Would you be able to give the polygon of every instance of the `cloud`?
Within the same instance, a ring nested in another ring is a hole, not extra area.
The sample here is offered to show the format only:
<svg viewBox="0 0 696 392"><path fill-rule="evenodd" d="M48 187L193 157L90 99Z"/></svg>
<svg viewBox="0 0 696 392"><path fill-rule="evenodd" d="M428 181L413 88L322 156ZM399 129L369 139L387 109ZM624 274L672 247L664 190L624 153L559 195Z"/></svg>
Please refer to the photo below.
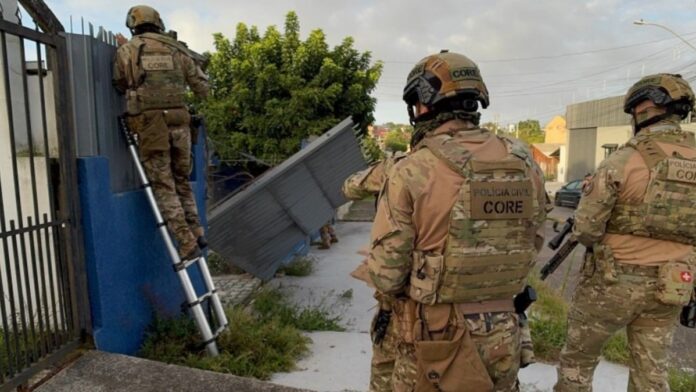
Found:
<svg viewBox="0 0 696 392"><path fill-rule="evenodd" d="M197 50L212 49L212 33L219 32L233 38L236 24L257 25L263 31L268 25L276 25L282 30L285 13L291 10L298 12L303 37L316 28L323 29L330 44L337 44L346 36L354 36L356 49L372 51L373 58L385 61L384 73L376 92L378 121L408 121L400 97L406 75L414 63L426 55L444 48L460 52L478 62L491 92L491 107L484 112L484 119L491 119L497 114L503 123L533 117L544 120L563 112L566 104L621 93L644 72L681 71L688 77L696 78L696 53L657 27L632 25L634 19L643 18L666 24L679 33L696 32L696 5L693 1L665 0L659 2L644 0L623 1L615 0L491 0L486 2L453 0L430 2L411 0L360 0L348 2L336 0L313 1L307 0L209 0L193 3L188 0L151 0L149 4L160 10L167 26L179 32L179 36ZM109 0L63 0L49 4L64 21L70 15L83 15L92 21L118 31L124 31L123 23L128 6ZM679 59L673 60L672 49L675 45L682 48ZM601 49L631 45L637 45L609 51L595 51ZM559 56L570 53L585 53L581 55ZM696 33L686 37L696 41Z"/></svg>

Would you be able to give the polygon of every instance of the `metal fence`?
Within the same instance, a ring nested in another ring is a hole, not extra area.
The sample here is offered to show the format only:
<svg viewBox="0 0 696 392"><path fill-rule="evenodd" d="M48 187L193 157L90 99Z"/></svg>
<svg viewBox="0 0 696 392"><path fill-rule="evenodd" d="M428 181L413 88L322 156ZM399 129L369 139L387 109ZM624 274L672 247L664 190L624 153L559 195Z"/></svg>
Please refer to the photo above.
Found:
<svg viewBox="0 0 696 392"><path fill-rule="evenodd" d="M67 51L61 25L41 0L24 0L21 8L11 2L3 2L0 11L0 258L0 391L9 390L25 382L39 370L63 358L78 346L89 323L85 276L81 257L75 150L69 88L67 81Z"/></svg>

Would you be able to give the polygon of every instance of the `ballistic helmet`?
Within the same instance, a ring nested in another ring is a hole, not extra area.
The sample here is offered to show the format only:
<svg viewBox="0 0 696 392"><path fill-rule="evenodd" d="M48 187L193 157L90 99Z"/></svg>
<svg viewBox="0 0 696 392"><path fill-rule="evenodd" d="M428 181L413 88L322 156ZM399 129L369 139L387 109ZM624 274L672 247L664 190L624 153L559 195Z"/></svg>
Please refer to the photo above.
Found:
<svg viewBox="0 0 696 392"><path fill-rule="evenodd" d="M444 104L455 105L455 109L459 109L473 112L477 110L477 105L479 101L483 109L489 105L489 95L480 73L479 69L475 62L463 55L444 50L439 53L428 56L418 62L409 74L403 93L403 98L409 108L409 113L412 114L412 107L418 102L437 112Z"/></svg>
<svg viewBox="0 0 696 392"><path fill-rule="evenodd" d="M624 112L636 116L633 109L640 103L646 100L651 100L656 106L667 107L668 115L678 114L683 120L692 109L694 104L694 94L687 81L683 79L681 75L662 73L646 76L641 79L629 89L625 97L624 106ZM636 127L645 126L649 118L640 119L636 118Z"/></svg>
<svg viewBox="0 0 696 392"><path fill-rule="evenodd" d="M144 5L138 5L130 8L127 14L126 25L130 30L132 30L141 25L150 24L155 26L164 32L165 27L159 13L151 7Z"/></svg>

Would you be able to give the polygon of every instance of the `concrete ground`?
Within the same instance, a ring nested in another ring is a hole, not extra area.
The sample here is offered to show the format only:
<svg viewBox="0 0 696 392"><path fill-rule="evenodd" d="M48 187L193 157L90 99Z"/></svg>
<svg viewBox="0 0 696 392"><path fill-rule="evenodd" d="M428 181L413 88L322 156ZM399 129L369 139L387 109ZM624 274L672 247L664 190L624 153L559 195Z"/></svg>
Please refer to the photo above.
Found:
<svg viewBox="0 0 696 392"><path fill-rule="evenodd" d="M306 334L313 339L312 353L298 364L298 371L273 375L272 382L283 385L320 391L367 391L371 346L368 331L375 304L371 291L365 284L354 279L348 275L364 258L356 253L369 242L370 222L340 222L336 227L339 242L329 250L313 250L310 255L316 258L316 271L308 277L283 277L273 281L298 304L324 306L336 315L340 315L346 328L346 332L319 332ZM554 365L536 364L520 371L520 378L524 391L550 391L556 377ZM597 392L626 390L628 370L623 366L602 362L596 373L594 388ZM349 299L346 293L353 293Z"/></svg>
<svg viewBox="0 0 696 392"><path fill-rule="evenodd" d="M116 354L112 354L96 351L89 351L44 384L35 389L36 392L162 392L225 392L229 391L242 392L312 392L303 389L299 389L262 382L252 379L174 365Z"/></svg>

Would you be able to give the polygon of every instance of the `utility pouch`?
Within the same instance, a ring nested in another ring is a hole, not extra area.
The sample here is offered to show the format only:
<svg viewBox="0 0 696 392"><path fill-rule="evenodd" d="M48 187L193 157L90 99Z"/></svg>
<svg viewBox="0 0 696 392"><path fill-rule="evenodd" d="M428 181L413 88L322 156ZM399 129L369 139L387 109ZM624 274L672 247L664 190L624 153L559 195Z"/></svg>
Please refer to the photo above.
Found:
<svg viewBox="0 0 696 392"><path fill-rule="evenodd" d="M602 279L605 284L613 284L618 282L618 276L616 268L616 262L614 258L613 253L610 247L602 245L596 245L593 247L594 253L594 260L596 272L600 273Z"/></svg>
<svg viewBox="0 0 696 392"><path fill-rule="evenodd" d="M444 257L442 255L424 254L422 252L414 251L413 269L410 276L409 296L416 301L425 304L431 305L436 303L437 299L437 294L442 274Z"/></svg>
<svg viewBox="0 0 696 392"><path fill-rule="evenodd" d="M596 269L597 269L595 261L595 256L593 252L589 251L589 249L585 251L583 263L581 267L581 275L587 278L591 278L594 274Z"/></svg>
<svg viewBox="0 0 696 392"><path fill-rule="evenodd" d="M127 114L131 116L135 116L141 114L142 110L141 111L141 106L138 100L138 96L136 90L128 90L126 97L126 108Z"/></svg>
<svg viewBox="0 0 696 392"><path fill-rule="evenodd" d="M143 113L144 125L142 128L134 130L138 133L140 142L139 149L143 159L145 160L156 153L170 150L169 149L169 131L163 114L159 111L152 111Z"/></svg>
<svg viewBox="0 0 696 392"><path fill-rule="evenodd" d="M485 391L492 391L494 385L480 356L464 319L458 316L455 324L449 323L448 312L444 320L445 329L439 329L443 326L442 312L435 312L441 314L436 316L437 320L427 316L423 323L427 332L428 338L438 335L442 336L442 340L416 340L415 345L415 353L417 360L417 366L415 390L433 392ZM443 332L450 328L454 328L455 331ZM438 329L431 331L433 327Z"/></svg>
<svg viewBox="0 0 696 392"><path fill-rule="evenodd" d="M416 311L417 303L409 298L396 300L393 306L393 315L398 333L402 342L408 344L413 344L415 340L414 335L414 329L416 325Z"/></svg>
<svg viewBox="0 0 696 392"><path fill-rule="evenodd" d="M189 125L191 121L191 117L187 110L183 109L166 109L168 110L163 110L164 118L167 125L173 127L185 125Z"/></svg>
<svg viewBox="0 0 696 392"><path fill-rule="evenodd" d="M688 304L691 298L693 290L693 266L684 261L671 261L660 266L658 277L658 286L656 294L656 299L660 302L667 305L675 305L682 306Z"/></svg>

